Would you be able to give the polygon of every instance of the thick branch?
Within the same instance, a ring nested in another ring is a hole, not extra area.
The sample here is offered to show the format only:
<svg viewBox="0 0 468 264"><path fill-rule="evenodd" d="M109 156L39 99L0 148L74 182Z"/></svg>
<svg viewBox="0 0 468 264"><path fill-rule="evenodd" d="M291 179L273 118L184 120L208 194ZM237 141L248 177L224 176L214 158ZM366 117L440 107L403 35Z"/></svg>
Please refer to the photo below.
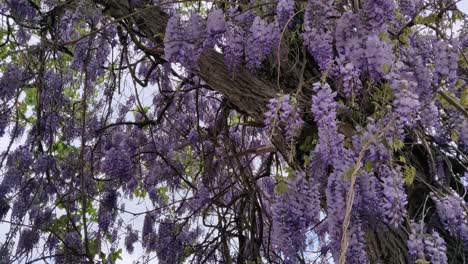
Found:
<svg viewBox="0 0 468 264"><path fill-rule="evenodd" d="M224 63L224 57L213 49L204 52L199 61L199 74L208 86L224 95L229 101L233 105L239 110L246 113L254 118L258 120L262 120L266 102L276 94L275 86L265 79L240 65L236 70L236 72L232 77L229 73ZM138 27L147 36L152 39L161 52L164 45L163 40L166 26L169 16L156 6L137 9L131 11L127 1L121 0L116 1L106 0L97 0L96 2L105 6L106 12L115 19L119 19L123 17L128 16ZM157 54L162 57L164 54Z"/></svg>

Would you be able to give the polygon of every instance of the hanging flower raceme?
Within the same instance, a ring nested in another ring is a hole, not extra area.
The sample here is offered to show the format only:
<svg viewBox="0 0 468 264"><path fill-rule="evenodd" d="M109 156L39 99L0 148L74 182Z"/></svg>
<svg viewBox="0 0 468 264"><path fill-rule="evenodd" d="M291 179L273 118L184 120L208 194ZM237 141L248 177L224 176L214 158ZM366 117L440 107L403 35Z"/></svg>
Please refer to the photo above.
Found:
<svg viewBox="0 0 468 264"><path fill-rule="evenodd" d="M247 66L252 69L260 67L262 62L277 44L279 40L280 34L280 29L276 22L268 23L264 20L257 16L253 22L250 28L248 36L245 40L245 48L246 58L245 58Z"/></svg>
<svg viewBox="0 0 468 264"><path fill-rule="evenodd" d="M407 196L404 190L404 186L403 176L399 171L399 169L392 169L386 166L382 166L380 169L380 173L382 178L382 196L381 205L382 213L385 217L386 221L390 224L396 226L400 225L403 221L407 213L406 209L407 201Z"/></svg>
<svg viewBox="0 0 468 264"><path fill-rule="evenodd" d="M440 81L446 80L449 85L449 88L452 88L455 83L457 79L458 58L458 54L455 47L451 47L447 42L441 40L434 42L433 47L434 59L435 67L433 83L437 85Z"/></svg>
<svg viewBox="0 0 468 264"><path fill-rule="evenodd" d="M445 229L454 237L456 237L464 241L465 245L468 245L468 220L467 207L465 201L457 195L451 194L441 197L431 193L431 197L435 203L438 215Z"/></svg>
<svg viewBox="0 0 468 264"><path fill-rule="evenodd" d="M280 28L281 28L285 27L288 20L292 18L294 14L294 4L295 6L294 0L280 0L277 5L276 12L277 18Z"/></svg>
<svg viewBox="0 0 468 264"><path fill-rule="evenodd" d="M332 165L337 161L341 159L343 146L344 137L338 132L337 117L336 111L337 109L337 103L334 99L337 92L333 92L328 84L321 85L323 84L316 83L314 86L314 90L317 94L312 97L312 105L311 109L318 127L318 132L319 142L315 148L314 152L319 154L321 157L327 164Z"/></svg>
<svg viewBox="0 0 468 264"><path fill-rule="evenodd" d="M407 81L400 81L396 80L392 82L392 87L394 91L395 95L394 105L396 109L396 114L399 119L399 121L403 126L413 127L418 119L417 115L419 110L421 106L420 104L418 95L410 91L410 83Z"/></svg>
<svg viewBox="0 0 468 264"><path fill-rule="evenodd" d="M298 136L302 129L304 122L299 114L299 110L293 99L289 95L285 95L279 99L273 98L268 102L267 109L268 109L265 113L265 123L268 135L274 134L276 129L280 129L284 132L285 136L288 141L292 141Z"/></svg>
<svg viewBox="0 0 468 264"><path fill-rule="evenodd" d="M277 186L277 194L272 206L273 229L272 242L277 250L282 252L285 256L285 261L294 261L296 252L303 250L308 246L306 242L306 237L308 229L318 223L320 219L320 212L321 212L318 186L313 184L307 179L304 172L296 172L291 180L281 181Z"/></svg>
<svg viewBox="0 0 468 264"><path fill-rule="evenodd" d="M432 231L432 234L428 234L424 225L424 223L416 223L412 221L410 225L411 231L407 244L408 248L408 252L413 261L430 261L430 263L437 263L444 264L448 263L446 252L447 251L446 244L442 237L436 231Z"/></svg>
<svg viewBox="0 0 468 264"><path fill-rule="evenodd" d="M304 17L304 23L305 31L302 35L304 42L304 44L307 48L309 52L314 58L322 70L328 70L332 62L333 56L333 35L332 35L334 24L333 20L327 19L336 15L333 6L333 1L325 0L327 1L308 1Z"/></svg>

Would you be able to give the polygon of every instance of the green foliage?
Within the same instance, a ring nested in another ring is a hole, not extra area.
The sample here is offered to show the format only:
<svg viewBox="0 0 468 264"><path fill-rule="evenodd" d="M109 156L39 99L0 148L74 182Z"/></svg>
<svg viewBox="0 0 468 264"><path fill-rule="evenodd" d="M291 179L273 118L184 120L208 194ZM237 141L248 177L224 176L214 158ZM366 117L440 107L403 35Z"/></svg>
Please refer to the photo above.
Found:
<svg viewBox="0 0 468 264"><path fill-rule="evenodd" d="M288 186L285 180L283 179L281 179L276 185L274 189L274 192L277 194L283 194L288 192Z"/></svg>
<svg viewBox="0 0 468 264"><path fill-rule="evenodd" d="M371 172L373 170L374 166L373 162L371 161L366 161L364 165L364 167L367 172Z"/></svg>
<svg viewBox="0 0 468 264"><path fill-rule="evenodd" d="M399 139L396 139L392 141L390 146L392 150L396 152L401 150L404 146L404 142L403 141Z"/></svg>
<svg viewBox="0 0 468 264"><path fill-rule="evenodd" d="M406 165L404 168L404 181L407 186L411 186L413 184L416 174L416 168L410 165Z"/></svg>
<svg viewBox="0 0 468 264"><path fill-rule="evenodd" d="M94 257L99 251L99 244L97 240L93 240L89 241L89 249L90 255Z"/></svg>

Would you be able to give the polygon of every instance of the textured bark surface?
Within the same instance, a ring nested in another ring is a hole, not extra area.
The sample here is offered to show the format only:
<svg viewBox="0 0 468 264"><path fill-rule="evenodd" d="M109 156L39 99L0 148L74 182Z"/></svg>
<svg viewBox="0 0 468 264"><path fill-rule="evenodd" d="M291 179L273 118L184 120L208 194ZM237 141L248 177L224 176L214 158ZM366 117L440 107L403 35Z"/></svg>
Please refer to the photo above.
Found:
<svg viewBox="0 0 468 264"><path fill-rule="evenodd" d="M199 73L203 80L211 87L225 96L229 102L236 106L239 110L258 120L263 120L262 114L264 111L267 101L275 96L276 92L273 84L254 75L249 71L243 67L238 68L234 76L230 76L224 62L223 55L213 50L208 50L203 53L200 59L199 66Z"/></svg>

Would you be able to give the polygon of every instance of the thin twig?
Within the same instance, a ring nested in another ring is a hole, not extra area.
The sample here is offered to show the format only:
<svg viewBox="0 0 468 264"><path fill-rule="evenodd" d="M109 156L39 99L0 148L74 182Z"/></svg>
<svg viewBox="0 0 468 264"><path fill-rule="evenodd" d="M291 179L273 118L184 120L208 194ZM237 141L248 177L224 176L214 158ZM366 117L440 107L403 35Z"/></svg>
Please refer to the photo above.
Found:
<svg viewBox="0 0 468 264"><path fill-rule="evenodd" d="M340 264L345 264L346 259L346 255L348 244L347 230L350 224L351 219L351 215L354 198L355 192L354 187L357 177L359 171L362 165L362 161L366 152L368 148L384 135L384 133L393 123L394 119L393 119L370 140L365 144L360 152L351 176L350 185L349 189L347 193L346 202L346 208L342 231L341 251L339 261Z"/></svg>

